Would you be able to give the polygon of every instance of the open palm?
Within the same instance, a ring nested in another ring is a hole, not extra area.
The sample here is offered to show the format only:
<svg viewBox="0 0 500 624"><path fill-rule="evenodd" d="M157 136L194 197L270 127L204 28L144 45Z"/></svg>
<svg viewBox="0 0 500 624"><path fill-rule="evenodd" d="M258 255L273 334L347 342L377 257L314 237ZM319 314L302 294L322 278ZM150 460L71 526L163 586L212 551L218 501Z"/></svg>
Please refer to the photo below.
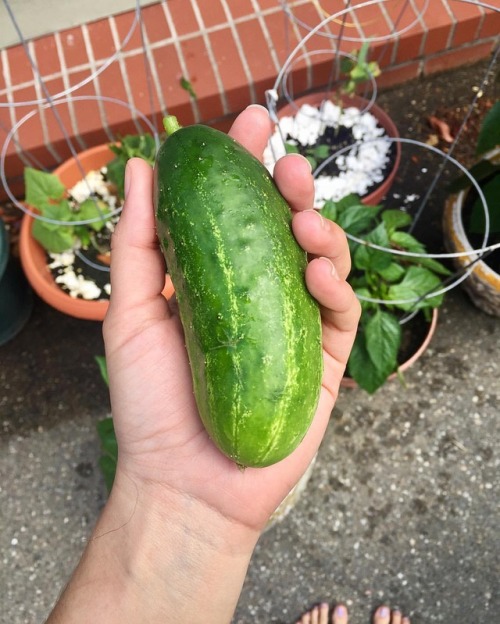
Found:
<svg viewBox="0 0 500 624"><path fill-rule="evenodd" d="M345 280L350 269L349 251L344 234L337 226L312 212L314 193L313 182L308 163L300 156L290 155L278 162L275 169L275 181L294 213L293 230L299 243L312 257L306 272L307 287L321 305L323 326L324 370L323 386L316 416L308 433L298 449L283 461L267 468L242 470L220 453L206 434L197 412L183 332L174 301L167 301L161 293L165 283L165 267L156 234L152 201L152 170L144 161L133 159L128 163L125 207L113 239L112 298L104 329L113 416L119 447L118 474L124 474L140 487L144 483L179 493L205 505L228 519L256 529L261 529L271 514L308 466L317 451L331 412L354 338L359 317L359 304ZM250 107L239 115L229 133L257 157L261 156L271 130L271 124L266 111L260 107Z"/></svg>

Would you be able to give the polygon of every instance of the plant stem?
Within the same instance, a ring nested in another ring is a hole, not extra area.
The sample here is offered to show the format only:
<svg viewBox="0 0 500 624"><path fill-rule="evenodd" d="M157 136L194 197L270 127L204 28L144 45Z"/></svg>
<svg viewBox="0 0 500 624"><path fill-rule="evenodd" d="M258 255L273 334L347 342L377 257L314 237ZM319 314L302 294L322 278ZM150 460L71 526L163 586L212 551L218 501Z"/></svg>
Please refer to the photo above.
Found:
<svg viewBox="0 0 500 624"><path fill-rule="evenodd" d="M168 137L170 136L182 127L179 123L176 117L172 115L168 115L163 120L163 125Z"/></svg>

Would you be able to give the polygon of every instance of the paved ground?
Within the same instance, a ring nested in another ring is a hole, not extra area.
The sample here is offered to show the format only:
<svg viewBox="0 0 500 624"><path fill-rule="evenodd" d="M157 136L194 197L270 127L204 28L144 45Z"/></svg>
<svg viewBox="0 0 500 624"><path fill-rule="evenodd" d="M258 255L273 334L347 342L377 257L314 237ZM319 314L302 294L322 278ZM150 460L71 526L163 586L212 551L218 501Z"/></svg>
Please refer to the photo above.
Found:
<svg viewBox="0 0 500 624"><path fill-rule="evenodd" d="M406 388L393 381L372 398L358 390L343 390L308 486L294 511L263 536L254 555L234 624L275 623L291 624L302 611L318 600L345 600L351 607L353 624L367 623L371 610L383 600L398 605L413 616L413 624L498 621L500 610L499 478L500 448L499 406L500 402L500 322L474 309L459 288L447 296L431 348L406 375ZM106 496L97 465L99 450L94 424L109 412L108 397L92 358L104 352L99 324L67 318L37 301L30 323L16 339L0 349L0 624L42 623L77 560ZM410 127L430 92L456 103L456 95L442 83L409 85L389 95L387 102ZM449 75L449 85L466 84L469 96L476 73Z"/></svg>

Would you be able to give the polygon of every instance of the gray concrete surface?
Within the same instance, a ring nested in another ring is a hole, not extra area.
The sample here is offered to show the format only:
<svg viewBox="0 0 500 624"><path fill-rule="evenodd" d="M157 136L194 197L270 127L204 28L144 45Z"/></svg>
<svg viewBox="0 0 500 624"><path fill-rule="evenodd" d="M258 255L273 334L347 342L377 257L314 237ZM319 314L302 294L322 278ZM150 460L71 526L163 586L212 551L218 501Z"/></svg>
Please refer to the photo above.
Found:
<svg viewBox="0 0 500 624"><path fill-rule="evenodd" d="M6 47L20 43L19 35L11 17L12 13L24 39L29 40L51 33L135 9L137 5L137 0L85 0L85 2L69 2L57 0L8 0L10 12L3 1L0 5L0 49ZM140 6L146 6L155 0L140 0Z"/></svg>
<svg viewBox="0 0 500 624"><path fill-rule="evenodd" d="M459 288L450 291L442 308L436 334L426 355L406 374L406 388L392 381L372 397L358 390L342 390L307 489L292 512L283 521L262 536L254 555L234 620L235 624L273 623L290 624L315 601L346 601L351 608L353 624L367 624L372 609L383 601L396 604L412 615L412 624L500 622L499 464L500 460L500 321L475 309ZM37 301L31 321L17 338L0 349L0 624L35 624L43 621L76 563L106 496L97 464L99 454L95 423L109 412L108 396L92 357L104 352L99 324L69 319ZM459 103L458 90L469 99L478 68L408 85L379 97L382 104L393 112L404 134L424 129L423 116L441 102ZM439 239L438 216L426 220L429 237Z"/></svg>

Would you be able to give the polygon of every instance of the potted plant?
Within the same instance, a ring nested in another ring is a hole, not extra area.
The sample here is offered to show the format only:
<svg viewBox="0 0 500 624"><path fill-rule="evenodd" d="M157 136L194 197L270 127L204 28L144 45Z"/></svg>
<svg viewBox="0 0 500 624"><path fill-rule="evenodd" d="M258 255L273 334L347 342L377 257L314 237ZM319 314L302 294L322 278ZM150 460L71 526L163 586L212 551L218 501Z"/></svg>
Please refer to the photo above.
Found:
<svg viewBox="0 0 500 624"><path fill-rule="evenodd" d="M362 310L358 333L347 366L347 375L342 384L349 386L358 385L371 394L381 387L389 377L399 374L413 363L430 341L436 325L438 307L442 302L442 276L449 275L449 270L440 263L426 254L425 246L406 230L411 225L412 217L400 209L384 209L380 206L365 206L357 195L349 195L338 202L328 201L320 211L324 216L338 223L348 235L353 265L349 281L361 302ZM418 338L415 345L412 335L416 330Z"/></svg>
<svg viewBox="0 0 500 624"><path fill-rule="evenodd" d="M125 166L131 156L140 156L153 164L156 146L151 135L127 135L117 144L95 146L80 153L77 158L70 158L51 174L30 168L25 168L25 202L32 212L23 218L20 237L20 254L23 268L33 288L42 299L57 309L72 316L92 320L103 320L109 304L109 274L111 233L118 219L122 203Z"/></svg>
<svg viewBox="0 0 500 624"><path fill-rule="evenodd" d="M450 194L445 203L443 226L445 244L449 252L460 254L453 259L457 269L464 271L466 277L461 283L473 303L481 310L491 315L500 317L500 101L497 101L485 116L478 137L476 149L477 161L468 171L471 176L463 175L450 186ZM471 178L475 180L483 195L482 199ZM484 249L491 250L484 253Z"/></svg>
<svg viewBox="0 0 500 624"><path fill-rule="evenodd" d="M307 94L292 101L287 95L289 102L276 111L277 123L273 134L264 155L264 162L271 171L278 158L287 153L300 153L310 161L314 173L317 207L321 207L325 201L332 200L337 201L346 195L353 193L362 197L363 202L369 205L378 203L388 191L398 168L401 154L401 146L396 140L399 136L397 129L391 118L372 101L357 94L358 88L364 83L381 74L377 62L368 61L368 43L365 43L357 54L345 55L337 65L341 78L335 82L335 86ZM269 91L268 104L273 107L272 95ZM286 94L288 89L283 86L283 90Z"/></svg>

